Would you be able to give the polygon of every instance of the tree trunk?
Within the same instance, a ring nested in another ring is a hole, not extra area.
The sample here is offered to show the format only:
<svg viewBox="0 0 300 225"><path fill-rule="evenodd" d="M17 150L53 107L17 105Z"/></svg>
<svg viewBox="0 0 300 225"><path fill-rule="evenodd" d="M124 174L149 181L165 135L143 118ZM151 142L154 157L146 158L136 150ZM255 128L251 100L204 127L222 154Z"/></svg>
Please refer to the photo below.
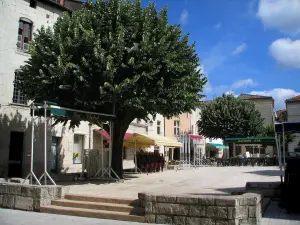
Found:
<svg viewBox="0 0 300 225"><path fill-rule="evenodd" d="M123 179L123 142L124 136L129 126L130 122L128 123L127 123L124 121L119 121L117 120L114 124L113 130L113 134L112 153L112 160L111 164L112 168L117 175L118 175L120 179Z"/></svg>

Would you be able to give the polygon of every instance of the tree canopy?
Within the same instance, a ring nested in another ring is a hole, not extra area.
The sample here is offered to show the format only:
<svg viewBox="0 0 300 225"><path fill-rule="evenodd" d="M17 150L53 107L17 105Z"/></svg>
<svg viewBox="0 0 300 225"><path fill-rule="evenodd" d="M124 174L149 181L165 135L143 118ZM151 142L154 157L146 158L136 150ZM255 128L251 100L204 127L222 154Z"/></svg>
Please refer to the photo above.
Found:
<svg viewBox="0 0 300 225"><path fill-rule="evenodd" d="M252 137L257 135L261 133L263 128L263 120L259 111L255 107L253 102L236 98L232 95L225 95L218 97L208 104L202 106L200 117L201 119L197 122L199 135L201 134L209 138L220 138L224 140L225 138L240 137Z"/></svg>
<svg viewBox="0 0 300 225"><path fill-rule="evenodd" d="M195 50L195 43L189 44L188 33L184 36L179 25L173 25L168 23L167 7L157 11L154 3L149 3L148 7L143 8L140 0L136 0L133 4L132 0L97 0L96 2L88 1L82 9L71 14L66 13L56 21L53 30L42 28L37 31L30 46L30 59L17 71L22 77L22 87L27 98L38 102L46 100L55 102L62 106L102 113L115 113L113 148L113 168L122 178L122 144L124 135L130 124L135 118L145 119L149 114L154 115L158 113L168 117L192 110L199 105L204 85L207 81L199 69L199 59ZM73 124L78 123L82 118L77 118ZM60 118L61 122L65 118Z"/></svg>

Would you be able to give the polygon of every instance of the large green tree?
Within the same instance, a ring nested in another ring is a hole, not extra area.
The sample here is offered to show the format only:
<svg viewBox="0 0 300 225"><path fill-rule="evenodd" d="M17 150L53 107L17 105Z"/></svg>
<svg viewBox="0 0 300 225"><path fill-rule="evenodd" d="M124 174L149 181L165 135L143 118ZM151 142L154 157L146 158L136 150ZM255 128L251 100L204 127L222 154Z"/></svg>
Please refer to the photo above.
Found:
<svg viewBox="0 0 300 225"><path fill-rule="evenodd" d="M179 25L168 24L167 7L157 11L154 3L150 3L147 7L142 7L141 0L99 0L95 2L89 0L81 10L70 14L66 13L56 21L53 30L42 28L38 30L31 44L29 60L18 71L23 78L22 88L27 97L38 102L45 100L53 101L62 106L104 113L115 113L116 119L114 124L113 141L112 167L121 178L123 176L122 153L123 137L130 124L135 118L146 119L149 114L154 115L158 113L170 117L195 108L199 104L203 87L206 83L206 79L199 69L199 59L195 51L195 43L189 44L188 35L183 35ZM72 124L74 125L84 118L74 118ZM87 118L94 124L100 121ZM60 118L61 122L65 118Z"/></svg>
<svg viewBox="0 0 300 225"><path fill-rule="evenodd" d="M260 112L256 110L255 106L253 102L240 99L236 98L232 95L225 95L218 97L208 104L202 106L200 116L201 119L197 122L198 126L198 132L203 135L209 138L219 138L223 139L233 137L251 137L260 134L263 128L263 120L261 117Z"/></svg>

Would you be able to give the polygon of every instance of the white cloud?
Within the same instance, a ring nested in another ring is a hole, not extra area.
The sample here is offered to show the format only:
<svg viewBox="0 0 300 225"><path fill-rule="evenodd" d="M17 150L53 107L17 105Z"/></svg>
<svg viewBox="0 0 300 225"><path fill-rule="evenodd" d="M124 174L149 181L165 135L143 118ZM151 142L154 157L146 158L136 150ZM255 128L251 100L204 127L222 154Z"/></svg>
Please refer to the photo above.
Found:
<svg viewBox="0 0 300 225"><path fill-rule="evenodd" d="M215 28L216 29L220 29L222 27L222 23L220 22L219 22L214 26Z"/></svg>
<svg viewBox="0 0 300 225"><path fill-rule="evenodd" d="M264 25L268 28L274 28L286 33L295 34L300 33L300 0L260 0L258 6L257 16L260 18Z"/></svg>
<svg viewBox="0 0 300 225"><path fill-rule="evenodd" d="M249 93L255 95L260 95L271 96L274 98L275 102L275 109L277 110L286 108L285 107L285 100L291 97L298 95L300 95L300 93L295 91L296 90L280 88L276 88L271 90L265 91L253 91Z"/></svg>
<svg viewBox="0 0 300 225"><path fill-rule="evenodd" d="M248 87L252 87L257 85L258 84L251 79L243 79L245 80L241 80L237 81L230 85L225 85L213 86L209 83L207 83L205 89L204 89L206 93L223 94L223 93L228 94L234 94L235 91L239 89L247 88Z"/></svg>
<svg viewBox="0 0 300 225"><path fill-rule="evenodd" d="M270 53L279 64L283 66L296 68L300 68L300 40L296 40L294 41L288 38L284 39L279 39L275 41L270 45L269 49Z"/></svg>
<svg viewBox="0 0 300 225"><path fill-rule="evenodd" d="M232 89L237 89L247 87L252 87L257 85L256 82L255 82L251 79L246 79L244 80L240 80L232 84Z"/></svg>
<svg viewBox="0 0 300 225"><path fill-rule="evenodd" d="M241 53L247 49L247 45L248 44L244 43L240 45L236 47L236 48L232 53L233 55L237 55Z"/></svg>
<svg viewBox="0 0 300 225"><path fill-rule="evenodd" d="M189 13L186 9L182 11L180 18L180 22L183 26L184 25L188 22Z"/></svg>

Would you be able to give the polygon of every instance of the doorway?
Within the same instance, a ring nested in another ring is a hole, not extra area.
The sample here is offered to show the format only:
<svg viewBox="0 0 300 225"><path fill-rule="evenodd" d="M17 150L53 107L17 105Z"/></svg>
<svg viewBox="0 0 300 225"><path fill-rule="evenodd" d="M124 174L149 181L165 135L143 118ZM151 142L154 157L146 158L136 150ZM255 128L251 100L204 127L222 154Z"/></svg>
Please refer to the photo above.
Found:
<svg viewBox="0 0 300 225"><path fill-rule="evenodd" d="M82 162L84 143L84 135L74 134L74 138L73 153L73 164L81 164Z"/></svg>
<svg viewBox="0 0 300 225"><path fill-rule="evenodd" d="M23 149L24 133L22 132L11 132L10 135L9 157L8 166L8 177L22 177L22 165L23 153Z"/></svg>
<svg viewBox="0 0 300 225"><path fill-rule="evenodd" d="M60 137L56 137L52 136L51 149L51 172L57 173L58 169L58 159L59 151Z"/></svg>

